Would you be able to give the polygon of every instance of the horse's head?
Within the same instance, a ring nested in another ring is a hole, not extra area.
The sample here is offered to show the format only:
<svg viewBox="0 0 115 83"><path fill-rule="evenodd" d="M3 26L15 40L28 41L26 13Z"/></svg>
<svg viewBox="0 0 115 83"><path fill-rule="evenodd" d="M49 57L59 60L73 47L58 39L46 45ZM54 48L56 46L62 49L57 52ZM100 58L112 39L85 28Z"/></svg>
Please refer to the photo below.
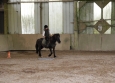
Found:
<svg viewBox="0 0 115 83"><path fill-rule="evenodd" d="M55 34L52 36L54 36L56 41L59 43L61 43L60 38L60 34Z"/></svg>

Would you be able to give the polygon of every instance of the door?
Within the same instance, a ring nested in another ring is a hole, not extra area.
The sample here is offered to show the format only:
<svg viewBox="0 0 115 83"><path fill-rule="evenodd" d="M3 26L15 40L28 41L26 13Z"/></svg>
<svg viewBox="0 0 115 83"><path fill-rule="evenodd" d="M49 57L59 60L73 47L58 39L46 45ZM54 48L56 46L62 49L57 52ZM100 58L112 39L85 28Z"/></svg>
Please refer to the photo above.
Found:
<svg viewBox="0 0 115 83"><path fill-rule="evenodd" d="M2 11L0 11L0 34L4 34L4 12Z"/></svg>
<svg viewBox="0 0 115 83"><path fill-rule="evenodd" d="M112 7L111 2L107 1L102 2L100 1L92 2L82 1L84 2L79 2L79 12L78 19L79 39L79 49L82 50L94 51L99 50L97 51L102 50L100 51L106 50L110 50L110 49L109 47L108 49L108 45L113 48L111 48L111 50L114 48L115 48L112 44L114 43L110 43L115 40L110 40L110 39L113 39L111 33L112 35L111 30L111 9ZM107 41L109 42L106 41L109 40L111 41Z"/></svg>

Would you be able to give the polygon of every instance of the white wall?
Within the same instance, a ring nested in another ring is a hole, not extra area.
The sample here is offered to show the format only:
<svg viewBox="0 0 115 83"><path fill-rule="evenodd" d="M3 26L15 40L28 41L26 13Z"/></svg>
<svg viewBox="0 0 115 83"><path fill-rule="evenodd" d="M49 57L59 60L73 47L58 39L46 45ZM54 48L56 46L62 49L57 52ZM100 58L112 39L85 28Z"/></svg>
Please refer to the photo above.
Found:
<svg viewBox="0 0 115 83"><path fill-rule="evenodd" d="M84 51L115 51L115 37L114 39L115 35L115 34L108 35L106 34L100 35L96 34L98 35L92 34L87 34L89 35L84 34L80 34L78 40L78 46L79 44L78 48L79 50Z"/></svg>

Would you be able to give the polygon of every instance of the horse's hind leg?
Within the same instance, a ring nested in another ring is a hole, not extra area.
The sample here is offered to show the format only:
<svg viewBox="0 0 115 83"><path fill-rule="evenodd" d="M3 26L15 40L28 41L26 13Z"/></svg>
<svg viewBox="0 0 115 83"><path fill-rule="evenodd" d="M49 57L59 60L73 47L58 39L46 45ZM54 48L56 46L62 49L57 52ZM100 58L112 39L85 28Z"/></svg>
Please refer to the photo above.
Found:
<svg viewBox="0 0 115 83"><path fill-rule="evenodd" d="M35 47L36 49L36 53L38 53L38 45L36 43Z"/></svg>
<svg viewBox="0 0 115 83"><path fill-rule="evenodd" d="M39 53L39 57L41 57L41 49L39 47L38 51Z"/></svg>
<svg viewBox="0 0 115 83"><path fill-rule="evenodd" d="M55 52L55 48L53 48L54 58L56 57Z"/></svg>
<svg viewBox="0 0 115 83"><path fill-rule="evenodd" d="M52 49L50 47L50 54L48 56L50 57L52 54Z"/></svg>

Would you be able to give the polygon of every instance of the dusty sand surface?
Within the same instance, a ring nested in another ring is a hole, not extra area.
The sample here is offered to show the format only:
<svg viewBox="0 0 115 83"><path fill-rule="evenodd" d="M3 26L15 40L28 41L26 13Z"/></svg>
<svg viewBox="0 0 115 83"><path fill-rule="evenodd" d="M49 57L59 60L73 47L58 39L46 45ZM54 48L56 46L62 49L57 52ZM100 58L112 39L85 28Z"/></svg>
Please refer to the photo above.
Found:
<svg viewBox="0 0 115 83"><path fill-rule="evenodd" d="M37 53L36 55L35 51L12 51L11 54L11 59L7 59L7 52L0 52L0 83L115 83L115 52L90 52L64 51L56 51L57 58L53 58L53 56L50 57L50 59L47 55L49 54L49 51L42 51L42 58L38 58Z"/></svg>

